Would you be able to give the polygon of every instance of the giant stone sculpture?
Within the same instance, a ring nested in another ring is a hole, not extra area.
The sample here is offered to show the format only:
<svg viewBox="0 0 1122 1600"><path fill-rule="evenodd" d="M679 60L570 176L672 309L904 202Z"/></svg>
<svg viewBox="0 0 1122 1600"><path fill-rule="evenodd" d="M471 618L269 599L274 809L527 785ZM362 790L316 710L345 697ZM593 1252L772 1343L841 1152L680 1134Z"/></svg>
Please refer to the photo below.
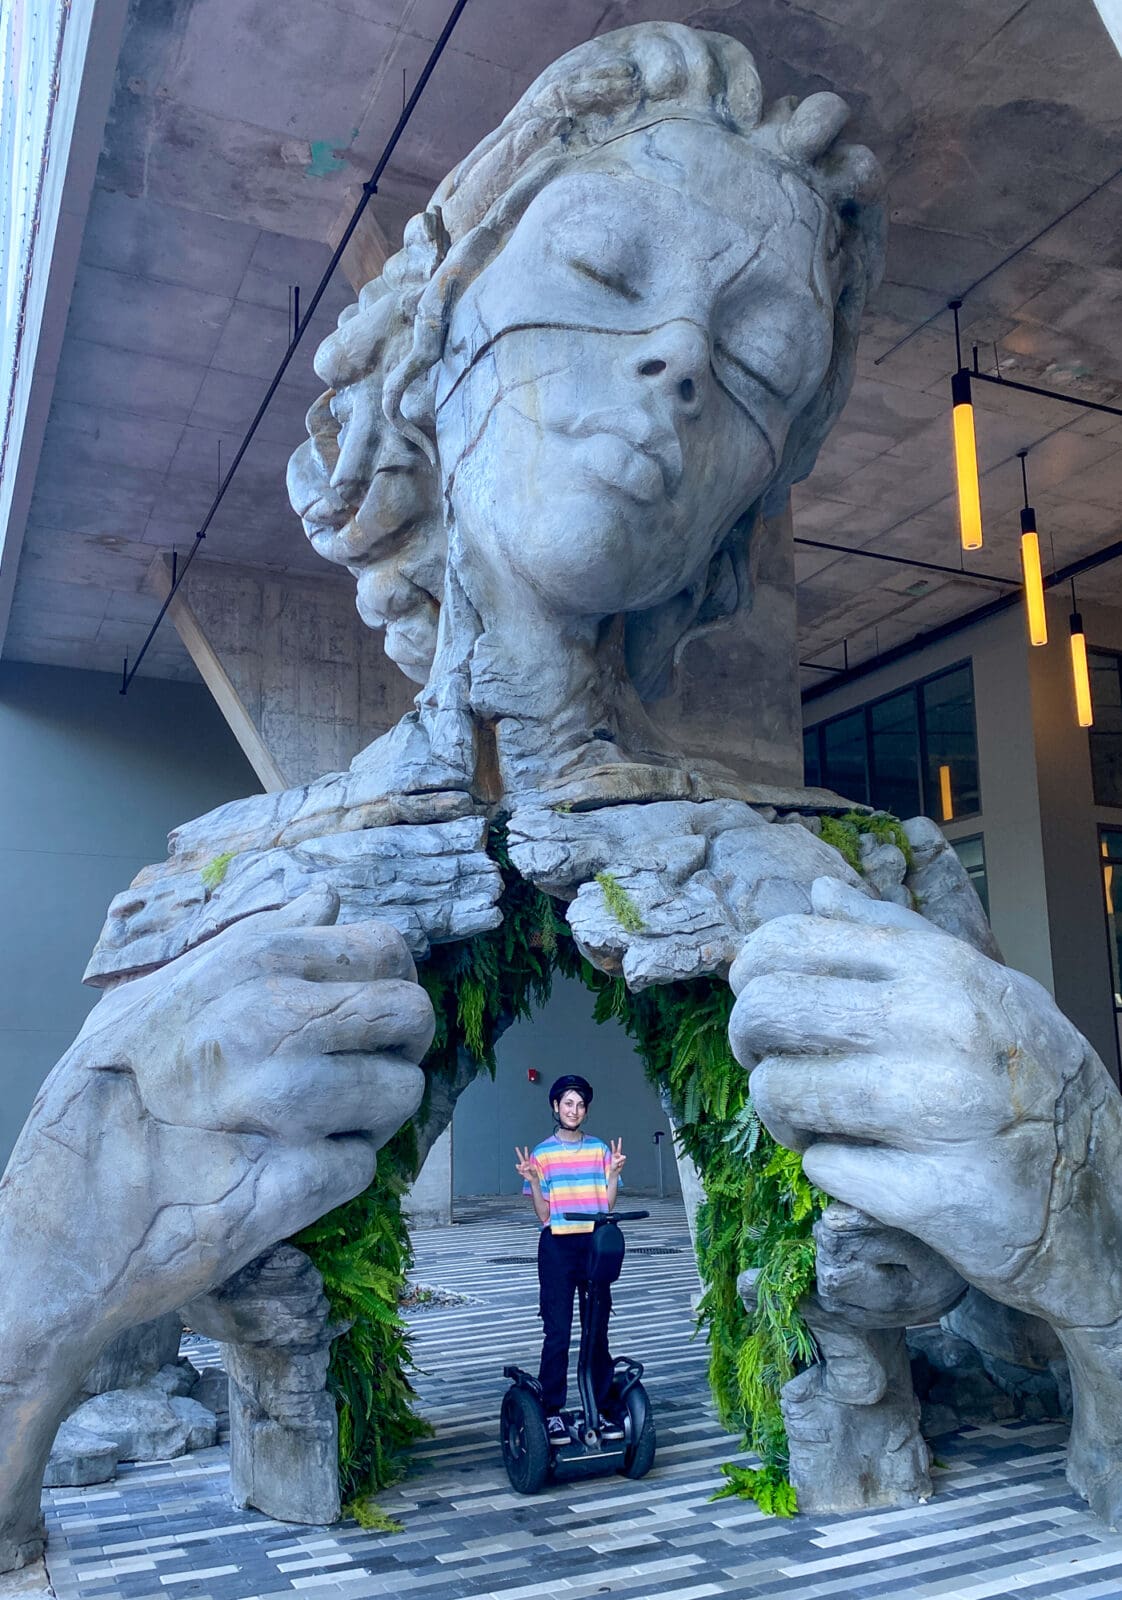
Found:
<svg viewBox="0 0 1122 1600"><path fill-rule="evenodd" d="M878 1410L901 1371L897 1316L954 1298L960 1279L1053 1325L1070 1357L1076 1408L1069 1476L1107 1521L1119 1515L1122 1103L1092 1051L1038 987L1004 967L963 871L930 822L908 824L914 858L872 842L859 874L819 837L821 815L847 805L824 790L765 790L747 774L686 761L664 745L647 714L688 638L748 605L766 517L806 472L847 396L863 302L879 271L883 219L875 160L839 139L847 113L831 93L766 106L751 56L730 38L652 23L595 39L553 65L444 183L316 357L327 385L290 467L289 490L317 550L355 572L360 610L419 688L416 710L339 775L221 808L173 833L170 854L114 901L86 978L108 991L42 1091L0 1189L0 1569L30 1559L41 1545L37 1494L50 1441L82 1373L119 1329L228 1286L279 1241L368 1183L377 1146L417 1108L432 1020L411 959L499 924L500 874L484 845L490 820L508 821L511 858L524 876L564 903L580 949L636 988L717 972L738 991L731 1036L765 1121L850 1212L847 1237L871 1240L867 1261L906 1261L916 1292L887 1308L853 1270L846 1296L818 1308L828 1368L789 1397L788 1415L842 1405L855 1438L887 1437L904 1477L875 1483L873 1498L918 1491L926 1462L910 1402ZM608 872L631 894L642 926L622 928L596 880ZM229 858L220 882L199 875L213 857Z"/></svg>

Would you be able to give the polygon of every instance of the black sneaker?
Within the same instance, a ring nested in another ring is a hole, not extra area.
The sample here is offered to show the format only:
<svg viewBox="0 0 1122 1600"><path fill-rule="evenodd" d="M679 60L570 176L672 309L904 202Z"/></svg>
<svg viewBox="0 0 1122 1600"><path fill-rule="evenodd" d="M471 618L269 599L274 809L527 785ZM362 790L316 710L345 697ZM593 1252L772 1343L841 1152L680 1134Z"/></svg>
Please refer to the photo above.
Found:
<svg viewBox="0 0 1122 1600"><path fill-rule="evenodd" d="M549 1441L553 1443L560 1443L568 1440L569 1434L561 1415L554 1414L548 1416L546 1420L546 1430Z"/></svg>
<svg viewBox="0 0 1122 1600"><path fill-rule="evenodd" d="M602 1439L610 1441L618 1441L624 1439L625 1431L622 1424L601 1415L599 1421L599 1431Z"/></svg>

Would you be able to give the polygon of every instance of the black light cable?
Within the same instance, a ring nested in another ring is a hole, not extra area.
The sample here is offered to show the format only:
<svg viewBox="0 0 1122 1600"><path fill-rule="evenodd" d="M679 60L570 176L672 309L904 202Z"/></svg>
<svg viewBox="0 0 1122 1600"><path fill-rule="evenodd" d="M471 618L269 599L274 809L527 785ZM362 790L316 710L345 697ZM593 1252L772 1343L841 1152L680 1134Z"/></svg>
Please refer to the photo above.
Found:
<svg viewBox="0 0 1122 1600"><path fill-rule="evenodd" d="M174 564L172 585L131 668L125 656L120 694L125 695L207 532L230 484L260 425L293 356L314 315L370 200L378 192L378 182L388 164L422 94L468 1L457 0L369 179L363 186L359 200L303 315L298 320L289 344L219 487L184 562Z"/></svg>

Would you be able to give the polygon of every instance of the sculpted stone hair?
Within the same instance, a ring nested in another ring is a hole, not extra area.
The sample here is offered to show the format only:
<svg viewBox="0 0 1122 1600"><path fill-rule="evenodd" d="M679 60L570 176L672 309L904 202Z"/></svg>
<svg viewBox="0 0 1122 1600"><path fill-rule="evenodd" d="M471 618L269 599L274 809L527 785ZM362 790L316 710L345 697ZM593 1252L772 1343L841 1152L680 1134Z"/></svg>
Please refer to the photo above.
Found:
<svg viewBox="0 0 1122 1600"><path fill-rule="evenodd" d="M661 620L648 615L628 662L640 693L649 696L666 686L667 668L688 636L735 610L746 599L749 528L761 511L779 510L791 484L806 476L850 389L861 310L881 271L884 226L879 165L867 149L838 142L849 113L843 101L828 92L764 105L760 78L748 49L726 36L665 22L620 29L581 46L556 61L534 82L500 125L438 186L426 211L410 221L401 250L363 291L317 355L316 370L331 384L350 380L365 361L372 376L383 374L382 405L388 424L421 449L433 464L431 513L423 519L426 539L446 548L435 462L435 378L454 301L501 249L534 197L591 151L649 125L675 118L710 123L747 139L822 197L835 230L828 249L837 273L832 359L822 385L790 430L782 459L763 500L746 511L694 589L666 604ZM439 566L431 542L424 566L431 575Z"/></svg>

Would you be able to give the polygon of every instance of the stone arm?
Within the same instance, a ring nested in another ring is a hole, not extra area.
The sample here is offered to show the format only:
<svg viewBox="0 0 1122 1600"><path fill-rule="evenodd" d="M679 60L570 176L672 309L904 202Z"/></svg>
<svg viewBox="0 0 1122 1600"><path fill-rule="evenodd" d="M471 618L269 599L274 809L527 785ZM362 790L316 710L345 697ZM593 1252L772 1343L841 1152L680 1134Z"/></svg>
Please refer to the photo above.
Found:
<svg viewBox="0 0 1122 1600"><path fill-rule="evenodd" d="M432 1010L399 933L380 923L334 926L339 903L329 894L313 891L281 911L248 918L158 971L119 986L103 997L39 1094L0 1187L0 1572L36 1558L42 1547L38 1496L53 1437L83 1374L116 1333L194 1299L224 1281L269 1247L360 1192L373 1178L377 1150L418 1107L425 1083L418 1065L432 1039Z"/></svg>
<svg viewBox="0 0 1122 1600"><path fill-rule="evenodd" d="M814 884L810 917L780 917L751 934L729 977L738 998L729 1030L734 1052L751 1073L752 1101L777 1140L803 1153L806 1175L830 1195L930 1245L967 1280L998 1301L1045 1319L1056 1330L1071 1363L1075 1412L1067 1473L1098 1515L1113 1525L1122 1512L1122 1100L1096 1055L1042 988L898 906L866 899L834 880Z"/></svg>

